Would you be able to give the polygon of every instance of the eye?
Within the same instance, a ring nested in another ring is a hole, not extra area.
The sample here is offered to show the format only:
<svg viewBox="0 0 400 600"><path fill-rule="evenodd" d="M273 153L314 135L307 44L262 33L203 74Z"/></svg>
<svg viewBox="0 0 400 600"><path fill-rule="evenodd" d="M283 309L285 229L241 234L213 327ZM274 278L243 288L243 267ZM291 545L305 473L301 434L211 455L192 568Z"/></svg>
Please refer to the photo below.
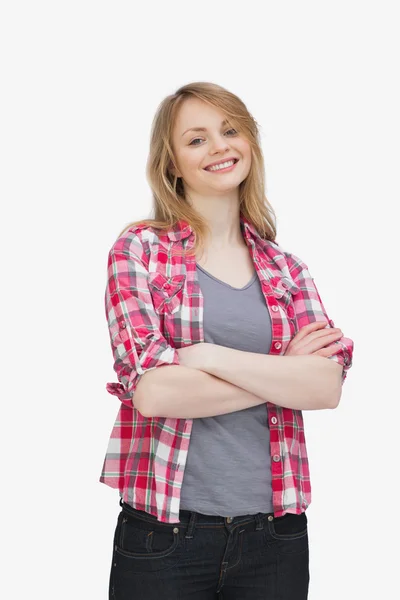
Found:
<svg viewBox="0 0 400 600"><path fill-rule="evenodd" d="M233 135L236 135L238 133L233 127L226 132L225 131L225 135L228 134L230 134L230 132L233 132ZM193 142L196 142L198 140L203 140L200 138L195 138L188 144L191 145L195 145L193 146L200 145Z"/></svg>

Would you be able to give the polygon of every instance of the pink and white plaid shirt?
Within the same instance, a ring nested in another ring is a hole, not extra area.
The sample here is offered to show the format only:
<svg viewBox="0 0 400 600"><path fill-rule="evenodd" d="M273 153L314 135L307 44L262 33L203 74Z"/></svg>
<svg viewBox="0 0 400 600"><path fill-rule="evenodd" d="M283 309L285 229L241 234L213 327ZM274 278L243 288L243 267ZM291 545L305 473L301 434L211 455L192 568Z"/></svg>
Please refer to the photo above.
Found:
<svg viewBox="0 0 400 600"><path fill-rule="evenodd" d="M111 435L99 481L119 490L124 501L135 508L153 514L160 522L179 523L180 493L192 428L193 419L145 417L134 407L134 393L141 376L147 371L165 365L179 365L178 347L204 342L203 325L203 299L197 277L195 255L184 257L182 250L193 248L194 234L186 222L180 220L173 230L161 232L145 226L135 226L123 233L113 245L108 256L108 275L105 296L105 306L115 370L120 383L107 383L106 390L120 399L121 403ZM294 255L285 251L275 242L264 240L248 220L241 214L242 232L255 266L272 322L272 339L270 355L284 355L289 342L300 328L313 321L326 321L329 328L335 326L327 314L307 265ZM311 503L311 489L302 412L267 403L270 427L270 442L274 514L278 517L288 512L302 513ZM342 385L352 364L353 341L343 336L339 342L340 352L328 358L343 366Z"/></svg>

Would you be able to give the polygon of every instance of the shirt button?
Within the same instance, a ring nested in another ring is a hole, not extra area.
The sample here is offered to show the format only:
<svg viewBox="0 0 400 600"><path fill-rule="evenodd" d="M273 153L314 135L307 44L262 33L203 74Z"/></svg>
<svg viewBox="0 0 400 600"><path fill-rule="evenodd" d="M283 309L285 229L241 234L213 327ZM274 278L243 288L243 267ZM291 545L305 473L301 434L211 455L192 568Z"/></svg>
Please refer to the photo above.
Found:
<svg viewBox="0 0 400 600"><path fill-rule="evenodd" d="M282 345L280 342L276 342L275 341L274 346L276 349L280 349Z"/></svg>
<svg viewBox="0 0 400 600"><path fill-rule="evenodd" d="M274 305L271 307L273 309L271 310L275 312L279 310L278 306Z"/></svg>
<svg viewBox="0 0 400 600"><path fill-rule="evenodd" d="M170 284L167 283L163 286L165 287L163 288L167 290L170 289L171 285L170 287Z"/></svg>
<svg viewBox="0 0 400 600"><path fill-rule="evenodd" d="M281 459L282 458L278 455L274 455L273 457L273 461L275 462L279 462Z"/></svg>
<svg viewBox="0 0 400 600"><path fill-rule="evenodd" d="M277 425L277 419L274 415L271 419L271 423L275 425L276 423Z"/></svg>
<svg viewBox="0 0 400 600"><path fill-rule="evenodd" d="M281 280L281 285L285 290L287 287L287 286L286 282L282 281Z"/></svg>
<svg viewBox="0 0 400 600"><path fill-rule="evenodd" d="M127 326L125 322L121 323L120 327L123 329L127 327L125 326Z"/></svg>

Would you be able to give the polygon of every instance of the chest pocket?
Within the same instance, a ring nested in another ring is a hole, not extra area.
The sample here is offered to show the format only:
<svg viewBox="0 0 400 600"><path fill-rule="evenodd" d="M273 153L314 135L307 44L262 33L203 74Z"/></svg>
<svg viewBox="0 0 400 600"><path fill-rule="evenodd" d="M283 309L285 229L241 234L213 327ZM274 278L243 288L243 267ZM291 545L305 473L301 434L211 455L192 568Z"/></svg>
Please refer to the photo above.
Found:
<svg viewBox="0 0 400 600"><path fill-rule="evenodd" d="M155 308L158 313L166 312L172 314L178 310L182 303L185 278L185 275L177 275L170 277L168 277L160 273L149 273L148 284Z"/></svg>
<svg viewBox="0 0 400 600"><path fill-rule="evenodd" d="M293 302L293 296L298 293L300 289L294 282L291 278L283 276L284 277L274 277L270 279L269 284L272 290L275 297L283 306L289 318L295 318L295 312Z"/></svg>

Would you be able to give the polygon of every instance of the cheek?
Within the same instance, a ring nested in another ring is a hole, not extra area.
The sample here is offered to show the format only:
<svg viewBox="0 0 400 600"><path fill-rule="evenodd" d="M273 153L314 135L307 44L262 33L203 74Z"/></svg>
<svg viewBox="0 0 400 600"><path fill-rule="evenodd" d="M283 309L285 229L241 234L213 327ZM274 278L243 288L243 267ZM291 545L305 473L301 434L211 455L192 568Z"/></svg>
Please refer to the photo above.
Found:
<svg viewBox="0 0 400 600"><path fill-rule="evenodd" d="M245 143L243 144L242 153L246 160L250 162L251 160L251 148L249 144L247 143Z"/></svg>
<svg viewBox="0 0 400 600"><path fill-rule="evenodd" d="M200 158L196 156L195 152L188 154L182 154L179 159L182 172L189 174L193 171L199 169Z"/></svg>
<svg viewBox="0 0 400 600"><path fill-rule="evenodd" d="M244 161L251 163L251 148L250 144L246 141L242 139L238 139L236 145L235 143L235 147L240 154L242 155Z"/></svg>
<svg viewBox="0 0 400 600"><path fill-rule="evenodd" d="M250 146L246 144L242 148L238 148L242 155L244 164L245 172L244 170L244 175L246 178L250 171L252 159Z"/></svg>

